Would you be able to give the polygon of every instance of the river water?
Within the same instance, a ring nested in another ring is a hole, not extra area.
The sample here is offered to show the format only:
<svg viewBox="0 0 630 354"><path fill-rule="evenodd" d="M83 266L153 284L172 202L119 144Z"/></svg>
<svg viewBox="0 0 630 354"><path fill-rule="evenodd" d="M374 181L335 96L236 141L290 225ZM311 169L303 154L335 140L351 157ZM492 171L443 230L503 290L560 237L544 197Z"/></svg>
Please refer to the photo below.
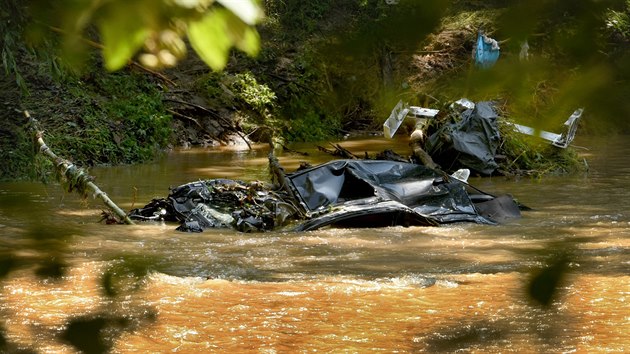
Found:
<svg viewBox="0 0 630 354"><path fill-rule="evenodd" d="M77 347L117 353L140 352L242 352L265 353L308 352L559 352L625 352L630 348L630 145L626 136L577 140L590 172L570 177L520 178L471 178L471 184L493 194L509 193L535 210L525 212L523 218L498 226L459 224L440 227L394 227L374 229L328 229L301 233L279 232L244 234L226 230L211 230L197 235L174 231L176 225L148 224L131 226L98 224L101 203L64 193L57 184L0 183L0 352L73 353ZM175 152L152 164L92 169L97 184L124 209L142 206L154 197L167 196L169 187L200 179L221 177L268 181L266 147L260 146L251 151L245 148L195 149ZM549 306L541 306L529 298L528 282L554 255L569 253L568 264ZM309 157L285 153L279 160L290 172L302 161L317 163L332 159L306 146L295 148L310 151ZM391 146L391 141L374 138L340 143L351 151L378 151ZM405 142L398 142L393 149L407 155Z"/></svg>

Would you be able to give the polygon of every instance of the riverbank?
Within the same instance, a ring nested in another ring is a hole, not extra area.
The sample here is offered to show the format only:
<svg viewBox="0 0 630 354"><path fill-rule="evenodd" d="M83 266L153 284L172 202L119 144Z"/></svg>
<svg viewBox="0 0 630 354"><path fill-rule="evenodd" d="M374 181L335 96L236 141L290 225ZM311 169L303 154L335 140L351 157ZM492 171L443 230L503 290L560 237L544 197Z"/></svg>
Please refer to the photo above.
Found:
<svg viewBox="0 0 630 354"><path fill-rule="evenodd" d="M180 147L243 144L259 142L286 145L293 142L334 140L342 137L381 130L381 125L399 98L411 104L441 109L465 95L474 100L493 100L499 103L504 118L539 118L535 125L545 128L560 125L573 107L540 108L554 99L554 85L547 83L541 86L536 77L526 84L536 85L535 97L545 97L527 106L500 87L495 90L471 90L471 84L458 85L470 77L483 77L484 73L472 67L471 54L479 28L499 34L494 24L505 10L500 6L461 2L448 9L441 22L428 22L409 43L404 44L393 37L373 38L362 34L369 29L386 32L392 29L377 21L369 28L370 11L357 5L346 4L268 5L268 19L260 27L263 50L256 60L234 53L226 70L220 73L212 72L193 54L174 68L156 74L134 64L116 73L105 73L96 51L87 65L88 70L72 73L53 63L47 63L25 51L19 52L20 71L26 93L15 84L16 77L4 76L1 81L6 109L0 113L0 149L7 152L0 168L0 180L45 178L50 169L31 149L30 134L21 117L21 111L28 110L41 122L47 142L61 155L83 166L137 163L149 160L170 149ZM570 172L581 165L570 151L559 152L537 143L533 144L508 134L501 153L514 173L521 171L535 175ZM510 43L504 53L507 62L515 55ZM308 26L299 26L297 18L309 18ZM488 72L488 80L495 78L497 74ZM379 7L377 12L385 14L388 9ZM528 117L533 110L538 117Z"/></svg>

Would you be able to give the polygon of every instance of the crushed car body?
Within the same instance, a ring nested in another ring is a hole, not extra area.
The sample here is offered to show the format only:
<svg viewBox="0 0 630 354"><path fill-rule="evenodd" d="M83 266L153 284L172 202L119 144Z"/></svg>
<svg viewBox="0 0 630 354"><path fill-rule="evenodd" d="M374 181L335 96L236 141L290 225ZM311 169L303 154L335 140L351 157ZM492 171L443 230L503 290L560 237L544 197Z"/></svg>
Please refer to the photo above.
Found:
<svg viewBox="0 0 630 354"><path fill-rule="evenodd" d="M243 232L277 230L307 231L328 227L432 226L460 222L470 222L482 224L493 224L521 216L519 207L510 195L498 197L479 191L460 179L420 165L404 162L380 160L336 160L287 175L281 170L281 181L272 187L259 182L248 182L216 179L189 183L172 189L167 198L155 199L142 208L132 210L129 217L136 220L159 220L179 222L178 231L199 232L209 228L230 227ZM270 156L270 165L277 161L274 156Z"/></svg>
<svg viewBox="0 0 630 354"><path fill-rule="evenodd" d="M488 194L472 195L467 192L467 183L456 178L421 165L394 161L372 160L336 160L287 176L300 203L311 217L297 226L296 230L314 230L328 225L351 227L373 227L399 225L409 226L413 225L432 226L456 222L472 222L484 224L494 224L498 221L493 219L489 213L485 215L475 205L474 198L480 203L489 203L496 198ZM511 211L513 216L520 215L516 204Z"/></svg>

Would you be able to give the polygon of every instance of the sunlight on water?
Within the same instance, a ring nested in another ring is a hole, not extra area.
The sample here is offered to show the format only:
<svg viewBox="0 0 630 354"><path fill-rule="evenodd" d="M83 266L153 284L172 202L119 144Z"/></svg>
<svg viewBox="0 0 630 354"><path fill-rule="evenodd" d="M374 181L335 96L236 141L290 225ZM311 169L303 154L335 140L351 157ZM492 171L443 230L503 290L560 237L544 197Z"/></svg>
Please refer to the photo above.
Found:
<svg viewBox="0 0 630 354"><path fill-rule="evenodd" d="M139 352L243 352L276 353L317 351L328 352L619 352L630 351L630 196L630 170L625 166L630 147L621 140L612 148L596 140L579 143L592 144L589 176L552 177L539 180L475 179L471 182L490 193L510 193L533 209L521 218L499 226L456 224L439 227L392 227L376 229L325 229L303 233L281 232L242 234L227 230L211 230L198 234L179 233L170 223L149 223L132 226L96 224L102 207L94 199L85 202L59 191L58 186L30 183L0 184L0 292L0 332L9 352L75 353L69 339L73 323L85 331L80 333L116 353ZM240 148L182 150L154 164L94 169L97 179L112 198L128 208L168 194L168 187L200 179L220 177L266 180L267 147L257 147L252 151ZM547 309L529 299L526 287L533 271L542 268L551 254L569 253L566 275ZM323 162L330 158L305 145L293 148L309 152L309 156L283 154L279 159L290 171L302 161ZM383 149L390 142L380 139L341 142L344 147L356 151Z"/></svg>

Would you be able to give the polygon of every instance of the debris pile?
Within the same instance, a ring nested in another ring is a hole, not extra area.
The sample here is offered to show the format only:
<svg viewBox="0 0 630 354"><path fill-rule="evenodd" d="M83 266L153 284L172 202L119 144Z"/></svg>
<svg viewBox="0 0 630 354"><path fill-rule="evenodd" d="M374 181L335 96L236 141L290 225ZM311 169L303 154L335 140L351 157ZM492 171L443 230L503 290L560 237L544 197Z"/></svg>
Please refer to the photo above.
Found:
<svg viewBox="0 0 630 354"><path fill-rule="evenodd" d="M336 160L290 174L286 174L273 155L270 155L270 167L279 184L269 185L259 182L248 182L218 179L188 183L171 190L167 198L155 199L142 208L133 210L128 217L137 220L171 221L181 223L177 230L191 232L199 232L209 228L232 228L242 232L266 231L282 228L298 231L314 230L325 227L378 227L402 225L407 226L430 226L458 222L471 222L483 224L494 224L520 215L519 207L510 196L496 197L473 188L465 180L468 170L451 175L421 165L397 161L348 159Z"/></svg>
<svg viewBox="0 0 630 354"><path fill-rule="evenodd" d="M282 226L297 214L297 209L285 200L289 199L284 192L275 190L259 182L247 182L223 179L214 179L203 181L191 182L172 189L166 198L154 199L148 204L142 208L132 210L129 215L130 219L150 221L168 221L181 223L177 230L191 232L200 232L208 228L221 228L230 227L242 232L263 231L270 230Z"/></svg>
<svg viewBox="0 0 630 354"><path fill-rule="evenodd" d="M576 109L562 126L560 134L549 132L514 123L499 116L494 103L489 101L475 102L463 98L451 104L449 108L443 111L407 105L400 101L394 107L389 117L383 124L384 137L392 138L405 120L413 120L416 126L409 140L414 156L423 165L448 172L464 168L470 169L474 174L485 176L508 173L508 171L499 171L500 159L511 157L501 153L500 148L506 141L501 132L509 134L513 132L517 134L535 136L546 142L555 149L567 149L574 139L583 109ZM520 155L513 158L518 159Z"/></svg>

